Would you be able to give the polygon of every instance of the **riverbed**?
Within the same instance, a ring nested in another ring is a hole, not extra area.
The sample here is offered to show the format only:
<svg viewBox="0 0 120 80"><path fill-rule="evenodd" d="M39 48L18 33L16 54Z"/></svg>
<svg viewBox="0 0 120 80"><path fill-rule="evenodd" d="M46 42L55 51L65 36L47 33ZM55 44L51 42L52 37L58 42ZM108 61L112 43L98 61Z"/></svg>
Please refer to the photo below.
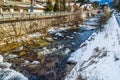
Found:
<svg viewBox="0 0 120 80"><path fill-rule="evenodd" d="M64 79L64 78L70 71L74 65L75 64L70 63L67 63L67 60L71 54L72 53L78 49L80 48L80 44L82 43L89 38L90 35L98 29L94 28L92 30L92 28L85 30L84 30L79 27L78 27L74 29L63 30L58 32L53 33L49 33L50 38L49 36L46 41L51 45L49 45L42 47L38 47L31 50L31 47L34 43L26 47L25 46L25 50L27 47L27 51L24 50L24 46L19 48L21 49L20 54L21 55L15 54L19 52L20 51L16 51L12 54L6 53L2 56L4 56L4 61L11 63L13 63L12 64L11 68L21 73L25 76L30 80L60 80Z"/></svg>

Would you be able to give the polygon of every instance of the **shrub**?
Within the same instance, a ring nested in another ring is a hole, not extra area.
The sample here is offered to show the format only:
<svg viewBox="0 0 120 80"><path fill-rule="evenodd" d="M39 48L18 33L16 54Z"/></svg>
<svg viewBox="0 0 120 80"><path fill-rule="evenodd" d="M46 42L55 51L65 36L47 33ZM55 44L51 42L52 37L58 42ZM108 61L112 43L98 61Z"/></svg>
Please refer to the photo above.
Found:
<svg viewBox="0 0 120 80"><path fill-rule="evenodd" d="M74 12L79 10L79 8L76 3L74 3L73 8L74 8Z"/></svg>
<svg viewBox="0 0 120 80"><path fill-rule="evenodd" d="M46 4L47 4L45 11L46 9L46 12L48 12L53 10L52 2L49 0L47 0Z"/></svg>
<svg viewBox="0 0 120 80"><path fill-rule="evenodd" d="M117 8L120 12L120 0L117 6Z"/></svg>
<svg viewBox="0 0 120 80"><path fill-rule="evenodd" d="M112 12L111 13L108 9L107 11L107 7L104 11L104 15L101 19L100 21L101 25L105 24L111 16Z"/></svg>
<svg viewBox="0 0 120 80"><path fill-rule="evenodd" d="M99 47L97 47L93 50L96 52L100 51L99 50Z"/></svg>

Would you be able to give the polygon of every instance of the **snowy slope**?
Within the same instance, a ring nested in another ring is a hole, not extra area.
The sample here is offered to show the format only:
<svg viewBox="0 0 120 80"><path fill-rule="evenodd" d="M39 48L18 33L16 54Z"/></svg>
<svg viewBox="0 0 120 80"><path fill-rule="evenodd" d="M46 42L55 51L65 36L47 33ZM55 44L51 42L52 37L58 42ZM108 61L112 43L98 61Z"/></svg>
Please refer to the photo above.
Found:
<svg viewBox="0 0 120 80"><path fill-rule="evenodd" d="M82 47L75 52L74 52L68 60L69 61L75 62L77 63L75 67L72 69L71 73L67 76L65 80L76 80L79 75L80 75L86 80L120 80L120 39L120 29L116 19L114 15L114 13L112 16L106 25L105 25L103 30L96 33L92 33L94 34L79 47ZM87 46L84 46L85 45Z"/></svg>

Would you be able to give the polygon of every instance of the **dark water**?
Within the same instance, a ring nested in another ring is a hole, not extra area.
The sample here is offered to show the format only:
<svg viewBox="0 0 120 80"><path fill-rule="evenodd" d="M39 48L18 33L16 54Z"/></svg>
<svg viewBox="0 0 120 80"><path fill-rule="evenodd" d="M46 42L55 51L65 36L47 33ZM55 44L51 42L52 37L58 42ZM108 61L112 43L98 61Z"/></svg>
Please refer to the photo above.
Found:
<svg viewBox="0 0 120 80"><path fill-rule="evenodd" d="M67 31L62 32L62 33L64 37L58 37L58 41L57 39L56 42L57 45L62 44L65 46L63 47L69 48L71 48L69 49L73 51L72 52L78 49L81 43L88 39L88 37L96 30L92 30L82 31L78 28L79 29Z"/></svg>

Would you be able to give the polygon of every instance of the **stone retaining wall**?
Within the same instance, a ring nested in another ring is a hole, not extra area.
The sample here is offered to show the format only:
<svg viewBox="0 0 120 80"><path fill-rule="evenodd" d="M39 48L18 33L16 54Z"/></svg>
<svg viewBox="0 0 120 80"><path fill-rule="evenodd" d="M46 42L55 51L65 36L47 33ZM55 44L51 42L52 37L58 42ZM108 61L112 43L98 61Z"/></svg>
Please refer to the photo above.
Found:
<svg viewBox="0 0 120 80"><path fill-rule="evenodd" d="M8 40L5 38L11 38L11 39L15 37L20 36L31 33L38 32L46 32L48 28L56 26L58 27L58 25L66 23L68 23L76 21L76 17L78 21L80 18L80 13L68 13L70 14L57 15L41 16L43 17L39 16L25 17L23 17L13 18L0 20L0 41Z"/></svg>

